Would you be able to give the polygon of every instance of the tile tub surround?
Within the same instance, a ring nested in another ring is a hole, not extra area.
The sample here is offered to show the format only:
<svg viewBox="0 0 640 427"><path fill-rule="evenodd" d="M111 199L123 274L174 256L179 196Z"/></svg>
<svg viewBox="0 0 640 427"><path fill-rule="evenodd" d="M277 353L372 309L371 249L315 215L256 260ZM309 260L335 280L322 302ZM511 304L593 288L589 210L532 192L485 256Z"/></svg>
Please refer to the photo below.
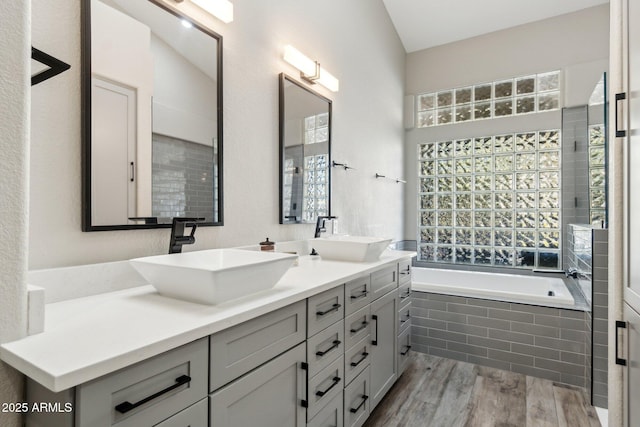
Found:
<svg viewBox="0 0 640 427"><path fill-rule="evenodd" d="M421 352L538 377L585 388L587 376L586 361L587 315L585 311L546 307L414 291L412 295L412 349Z"/></svg>

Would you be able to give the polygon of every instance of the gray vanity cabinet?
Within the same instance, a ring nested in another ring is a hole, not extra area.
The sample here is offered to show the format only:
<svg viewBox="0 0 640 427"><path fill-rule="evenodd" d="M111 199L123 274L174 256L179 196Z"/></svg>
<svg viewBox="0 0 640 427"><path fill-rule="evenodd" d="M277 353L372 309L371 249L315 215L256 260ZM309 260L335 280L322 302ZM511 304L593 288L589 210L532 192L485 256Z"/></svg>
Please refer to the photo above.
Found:
<svg viewBox="0 0 640 427"><path fill-rule="evenodd" d="M301 427L306 425L306 410L301 402L307 401L306 388L306 371L302 368L306 357L305 343L302 343L210 395L210 422L212 427L237 427L241 426L280 427Z"/></svg>
<svg viewBox="0 0 640 427"><path fill-rule="evenodd" d="M391 387L397 378L397 327L398 305L398 289L394 289L371 304L371 322L370 326L371 344L370 370L371 374L370 388L371 408L373 410Z"/></svg>
<svg viewBox="0 0 640 427"><path fill-rule="evenodd" d="M370 406L370 376L371 378L370 366L363 371L345 388L344 395L344 423L345 427L358 427L362 426L369 416L372 409Z"/></svg>
<svg viewBox="0 0 640 427"><path fill-rule="evenodd" d="M208 402L206 398L166 420L154 426L155 427L208 427Z"/></svg>

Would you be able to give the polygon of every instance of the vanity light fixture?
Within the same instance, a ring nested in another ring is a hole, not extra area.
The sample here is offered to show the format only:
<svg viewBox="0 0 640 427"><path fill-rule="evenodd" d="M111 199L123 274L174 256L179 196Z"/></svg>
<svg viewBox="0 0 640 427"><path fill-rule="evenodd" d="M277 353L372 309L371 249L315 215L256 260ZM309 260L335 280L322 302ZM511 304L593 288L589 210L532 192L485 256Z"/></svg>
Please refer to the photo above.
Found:
<svg viewBox="0 0 640 427"><path fill-rule="evenodd" d="M300 71L300 75L302 79L312 84L318 83L324 86L331 91L336 92L339 90L339 80L336 78L323 68L322 68L318 62L310 59L292 46L287 44L284 49L284 60Z"/></svg>
<svg viewBox="0 0 640 427"><path fill-rule="evenodd" d="M192 3L219 19L225 23L233 22L233 5L230 1L226 0L190 0Z"/></svg>

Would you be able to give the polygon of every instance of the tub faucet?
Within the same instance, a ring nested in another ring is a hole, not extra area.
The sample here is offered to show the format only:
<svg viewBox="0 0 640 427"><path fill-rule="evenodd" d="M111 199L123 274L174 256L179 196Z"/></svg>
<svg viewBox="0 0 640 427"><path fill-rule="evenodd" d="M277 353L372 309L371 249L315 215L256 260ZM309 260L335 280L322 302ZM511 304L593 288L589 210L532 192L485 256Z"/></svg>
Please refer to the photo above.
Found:
<svg viewBox="0 0 640 427"><path fill-rule="evenodd" d="M571 267L569 269L565 271L566 278L571 277L577 280L579 272L577 268Z"/></svg>
<svg viewBox="0 0 640 427"><path fill-rule="evenodd" d="M172 223L172 227L169 250L168 254L178 253L182 253L182 246L186 244L191 244L195 243L195 231L197 227L197 222L205 221L205 218L194 218L174 217ZM185 227L191 227L191 231L189 235L184 235Z"/></svg>
<svg viewBox="0 0 640 427"><path fill-rule="evenodd" d="M337 219L337 217L335 216L318 216L314 235L315 238L319 238L321 234L321 233L326 231L325 222L327 220Z"/></svg>

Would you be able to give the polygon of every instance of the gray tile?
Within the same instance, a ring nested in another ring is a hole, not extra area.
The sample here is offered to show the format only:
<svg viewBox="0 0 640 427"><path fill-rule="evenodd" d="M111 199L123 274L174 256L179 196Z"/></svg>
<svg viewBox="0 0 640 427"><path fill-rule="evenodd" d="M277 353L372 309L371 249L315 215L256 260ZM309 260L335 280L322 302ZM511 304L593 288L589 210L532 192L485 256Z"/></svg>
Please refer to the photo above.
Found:
<svg viewBox="0 0 640 427"><path fill-rule="evenodd" d="M577 376L565 373L561 373L561 377L560 382L580 387L585 387L585 377L583 376Z"/></svg>
<svg viewBox="0 0 640 427"><path fill-rule="evenodd" d="M511 370L526 375L532 376L549 380L554 381L560 381L561 376L559 372L550 371L538 368L532 366L528 366L516 364L511 364Z"/></svg>
<svg viewBox="0 0 640 427"><path fill-rule="evenodd" d="M429 317L439 320L461 323L466 323L467 319L467 315L456 313L452 313L436 310L429 310Z"/></svg>
<svg viewBox="0 0 640 427"><path fill-rule="evenodd" d="M414 301L414 305L416 305L419 307L423 307L427 309L432 309L444 311L447 311L447 303L442 301L428 300L420 300L420 302L416 304Z"/></svg>
<svg viewBox="0 0 640 427"><path fill-rule="evenodd" d="M560 338L560 332L558 328L555 328L546 326L530 324L528 323L512 322L511 326L511 330L513 331L531 334L531 335L548 337L555 338Z"/></svg>
<svg viewBox="0 0 640 427"><path fill-rule="evenodd" d="M559 350L571 352L582 353L585 351L585 344L571 341L566 341L554 338L550 338L546 337L536 336L535 339L535 345Z"/></svg>
<svg viewBox="0 0 640 427"><path fill-rule="evenodd" d="M567 329L562 329L560 332L560 337L562 340L566 340L580 342L585 342L587 338L586 333L583 331L578 331Z"/></svg>
<svg viewBox="0 0 640 427"><path fill-rule="evenodd" d="M429 329L429 337L449 341L454 341L462 343L467 343L467 335L448 331L444 331L435 329Z"/></svg>
<svg viewBox="0 0 640 427"><path fill-rule="evenodd" d="M514 353L499 350L489 349L488 357L491 358L518 364L523 365L527 365L532 366L534 362L534 358L531 356L522 355Z"/></svg>
<svg viewBox="0 0 640 427"><path fill-rule="evenodd" d="M603 358L608 358L608 345L603 345L593 343L593 353L594 357Z"/></svg>
<svg viewBox="0 0 640 427"><path fill-rule="evenodd" d="M582 318L582 320L577 319L563 318L561 321L561 327L564 329L573 329L579 331L584 331L585 329L585 322Z"/></svg>
<svg viewBox="0 0 640 427"><path fill-rule="evenodd" d="M478 299L474 299L470 298L468 302L469 305L481 306L482 307L495 308L508 310L511 308L511 304L506 302Z"/></svg>
<svg viewBox="0 0 640 427"><path fill-rule="evenodd" d="M607 294L599 293L594 293L592 301L594 305L601 306L605 307L608 306L608 296Z"/></svg>
<svg viewBox="0 0 640 427"><path fill-rule="evenodd" d="M417 344L412 342L412 346L411 350L414 351L422 353L428 354L428 346L420 344Z"/></svg>
<svg viewBox="0 0 640 427"><path fill-rule="evenodd" d="M447 311L455 313L467 314L477 316L487 317L487 313L488 309L484 307L473 306L469 305L465 305L454 303L447 303Z"/></svg>
<svg viewBox="0 0 640 427"><path fill-rule="evenodd" d="M515 343L511 343L511 351L515 353L530 355L541 358L556 360L560 360L560 351L543 347L539 347L523 344Z"/></svg>
<svg viewBox="0 0 640 427"><path fill-rule="evenodd" d="M533 314L515 311L511 311L496 309L489 309L489 317L495 319L499 319L531 323L533 322Z"/></svg>
<svg viewBox="0 0 640 427"><path fill-rule="evenodd" d="M593 400L593 405L597 407L606 408L604 409L608 408L608 398L607 396L595 395L594 393Z"/></svg>
<svg viewBox="0 0 640 427"><path fill-rule="evenodd" d="M485 327L461 324L457 323L449 322L447 325L447 330L481 337L486 337L488 334L488 329Z"/></svg>
<svg viewBox="0 0 640 427"><path fill-rule="evenodd" d="M530 334L524 333L506 331L491 329L489 331L489 337L492 338L525 344L534 345L534 336Z"/></svg>
<svg viewBox="0 0 640 427"><path fill-rule="evenodd" d="M551 316L535 314L534 323L540 325L541 325L559 328L561 322L560 321L561 318L558 316Z"/></svg>
<svg viewBox="0 0 640 427"><path fill-rule="evenodd" d="M436 301L438 301L460 303L464 304L464 297L460 297L448 295L436 294L430 294L430 298L429 299Z"/></svg>
<svg viewBox="0 0 640 427"><path fill-rule="evenodd" d="M449 342L446 349L459 352L464 353L468 355L474 355L482 357L487 357L488 349L484 347L481 347L465 344L453 342Z"/></svg>
<svg viewBox="0 0 640 427"><path fill-rule="evenodd" d="M492 328L506 330L506 331L510 330L510 322L505 320L487 318L474 316L468 316L468 324Z"/></svg>
<svg viewBox="0 0 640 427"><path fill-rule="evenodd" d="M598 370L594 370L593 373L593 380L598 382L605 383L608 381L608 374L606 371Z"/></svg>
<svg viewBox="0 0 640 427"><path fill-rule="evenodd" d="M467 356L466 354L438 348L430 348L428 353L436 356L458 360L467 362Z"/></svg>
<svg viewBox="0 0 640 427"><path fill-rule="evenodd" d="M560 359L561 361L565 362L584 366L585 364L585 355L583 354L567 352L561 352Z"/></svg>
<svg viewBox="0 0 640 427"><path fill-rule="evenodd" d="M512 345L507 341L503 341L495 339L481 337L471 336L467 336L467 343L475 346L479 346L507 351L509 351Z"/></svg>
<svg viewBox="0 0 640 427"><path fill-rule="evenodd" d="M608 334L606 333L598 332L594 332L593 335L593 343L595 344L602 345L606 345L608 342Z"/></svg>
<svg viewBox="0 0 640 427"><path fill-rule="evenodd" d="M586 371L584 365L575 365L569 363L535 357L535 367L559 372L573 375L578 376L584 376Z"/></svg>

